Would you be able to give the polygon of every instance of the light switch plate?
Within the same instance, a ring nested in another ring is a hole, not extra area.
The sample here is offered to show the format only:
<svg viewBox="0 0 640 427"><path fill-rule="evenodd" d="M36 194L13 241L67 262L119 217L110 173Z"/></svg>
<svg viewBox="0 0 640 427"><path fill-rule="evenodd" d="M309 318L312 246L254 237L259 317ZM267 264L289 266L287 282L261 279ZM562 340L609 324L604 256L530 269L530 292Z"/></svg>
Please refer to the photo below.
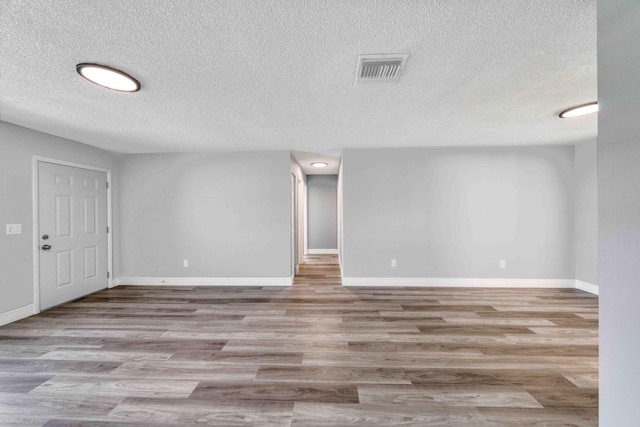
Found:
<svg viewBox="0 0 640 427"><path fill-rule="evenodd" d="M22 225L20 224L6 224L6 235L22 234Z"/></svg>

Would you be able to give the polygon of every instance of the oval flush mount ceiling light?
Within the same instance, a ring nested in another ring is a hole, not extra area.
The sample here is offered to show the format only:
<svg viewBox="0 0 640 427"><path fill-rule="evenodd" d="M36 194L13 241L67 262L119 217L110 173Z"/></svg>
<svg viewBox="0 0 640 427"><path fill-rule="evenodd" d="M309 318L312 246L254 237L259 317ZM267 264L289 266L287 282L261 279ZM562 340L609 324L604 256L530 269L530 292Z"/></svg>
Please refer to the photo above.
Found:
<svg viewBox="0 0 640 427"><path fill-rule="evenodd" d="M571 118L578 117L598 112L598 104L599 103L595 102L590 103L570 108L560 113L559 118Z"/></svg>
<svg viewBox="0 0 640 427"><path fill-rule="evenodd" d="M328 164L325 162L315 162L310 164L312 165L310 166L318 168L323 168L327 166Z"/></svg>
<svg viewBox="0 0 640 427"><path fill-rule="evenodd" d="M83 77L91 82L109 89L125 92L135 92L140 89L140 85L138 81L124 72L102 65L87 63L81 63L76 66L77 72Z"/></svg>

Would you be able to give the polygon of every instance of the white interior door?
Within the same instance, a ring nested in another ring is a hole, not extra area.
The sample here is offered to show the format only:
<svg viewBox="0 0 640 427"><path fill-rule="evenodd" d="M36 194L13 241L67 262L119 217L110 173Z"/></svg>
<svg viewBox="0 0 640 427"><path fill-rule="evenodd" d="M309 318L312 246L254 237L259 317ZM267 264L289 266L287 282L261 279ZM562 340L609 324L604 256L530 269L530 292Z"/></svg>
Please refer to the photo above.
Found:
<svg viewBox="0 0 640 427"><path fill-rule="evenodd" d="M46 309L108 287L107 173L43 162L39 162L39 187L38 191L39 223L40 310Z"/></svg>

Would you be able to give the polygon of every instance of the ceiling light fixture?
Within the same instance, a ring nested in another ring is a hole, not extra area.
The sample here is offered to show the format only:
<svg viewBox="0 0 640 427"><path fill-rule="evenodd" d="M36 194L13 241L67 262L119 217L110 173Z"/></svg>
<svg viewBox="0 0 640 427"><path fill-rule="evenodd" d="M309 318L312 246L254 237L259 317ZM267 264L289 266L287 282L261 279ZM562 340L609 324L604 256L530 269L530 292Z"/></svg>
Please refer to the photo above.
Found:
<svg viewBox="0 0 640 427"><path fill-rule="evenodd" d="M312 165L310 166L318 168L323 168L327 166L328 164L325 162L315 162L310 164Z"/></svg>
<svg viewBox="0 0 640 427"><path fill-rule="evenodd" d="M95 84L110 89L123 92L135 92L140 89L140 85L138 81L129 75L121 71L102 65L87 63L81 63L76 66L76 70L81 76Z"/></svg>
<svg viewBox="0 0 640 427"><path fill-rule="evenodd" d="M559 118L571 118L578 117L598 112L598 104L599 103L595 102L590 103L570 108L560 113Z"/></svg>

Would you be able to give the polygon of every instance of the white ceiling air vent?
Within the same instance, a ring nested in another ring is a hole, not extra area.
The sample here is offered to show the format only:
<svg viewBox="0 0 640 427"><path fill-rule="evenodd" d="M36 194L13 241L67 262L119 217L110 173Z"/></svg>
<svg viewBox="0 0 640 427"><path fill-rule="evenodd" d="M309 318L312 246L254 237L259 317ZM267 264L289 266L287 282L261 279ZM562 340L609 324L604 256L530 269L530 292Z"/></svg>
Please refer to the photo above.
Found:
<svg viewBox="0 0 640 427"><path fill-rule="evenodd" d="M396 83L409 55L410 54L374 54L372 55L360 55L358 58L358 64L355 83L364 83L368 84L377 83Z"/></svg>

